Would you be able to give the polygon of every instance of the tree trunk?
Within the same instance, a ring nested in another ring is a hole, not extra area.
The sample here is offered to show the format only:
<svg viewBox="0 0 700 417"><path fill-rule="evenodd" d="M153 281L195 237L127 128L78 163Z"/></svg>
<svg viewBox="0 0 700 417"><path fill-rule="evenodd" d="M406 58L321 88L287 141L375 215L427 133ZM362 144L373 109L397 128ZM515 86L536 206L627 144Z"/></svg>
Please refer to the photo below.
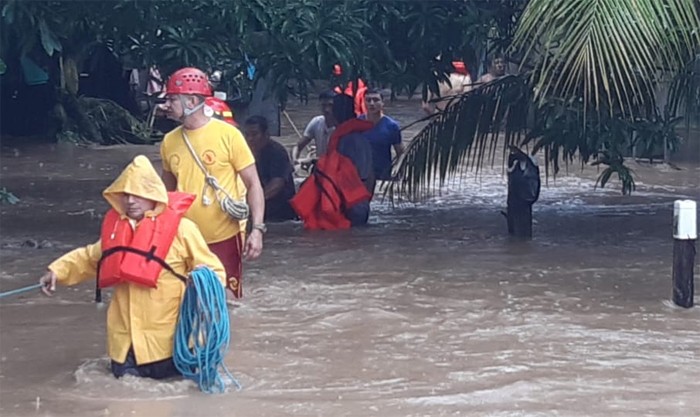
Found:
<svg viewBox="0 0 700 417"><path fill-rule="evenodd" d="M58 109L55 113L65 115L61 128L62 131L70 130L71 125L70 121L74 122L77 134L91 142L95 142L103 145L107 144L102 135L98 126L88 117L79 104L76 96L65 90L59 90L57 96L57 103Z"/></svg>
<svg viewBox="0 0 700 417"><path fill-rule="evenodd" d="M62 81L61 86L74 96L77 96L79 88L79 74L76 60L72 57L61 57L62 62L61 66L62 70Z"/></svg>

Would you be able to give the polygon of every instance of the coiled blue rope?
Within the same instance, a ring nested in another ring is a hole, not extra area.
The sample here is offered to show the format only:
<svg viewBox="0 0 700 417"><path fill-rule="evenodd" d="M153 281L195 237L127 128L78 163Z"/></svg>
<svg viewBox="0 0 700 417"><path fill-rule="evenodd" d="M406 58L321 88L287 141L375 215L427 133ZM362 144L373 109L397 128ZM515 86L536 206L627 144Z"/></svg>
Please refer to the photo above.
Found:
<svg viewBox="0 0 700 417"><path fill-rule="evenodd" d="M228 384L233 383L239 391L241 386L224 365L224 358L229 345L230 335L230 325L225 293L224 289L215 273L209 267L198 267L191 273L183 301L180 308L180 313L175 336L173 359L176 367L184 377L191 379L198 383L200 390L206 393L224 392ZM220 367L228 381L219 372Z"/></svg>

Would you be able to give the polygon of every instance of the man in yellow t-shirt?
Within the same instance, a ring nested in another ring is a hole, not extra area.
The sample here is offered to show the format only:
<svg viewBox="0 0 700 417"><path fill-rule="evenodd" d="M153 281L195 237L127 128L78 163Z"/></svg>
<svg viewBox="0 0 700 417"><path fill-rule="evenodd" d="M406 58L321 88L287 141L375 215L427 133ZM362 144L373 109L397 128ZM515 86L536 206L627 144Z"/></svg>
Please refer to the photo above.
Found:
<svg viewBox="0 0 700 417"><path fill-rule="evenodd" d="M181 125L165 135L161 148L163 171L161 176L168 190L176 190L194 194L198 197L185 215L198 225L211 251L218 256L226 269L227 287L236 298L242 297L242 259L254 259L260 255L263 245L263 235L267 229L263 222L264 210L264 195L258 176L253 155L240 131L228 123L212 118L205 105L205 98L211 95L211 88L206 75L196 68L183 68L172 74L167 84L165 110L169 118L180 121ZM235 200L246 199L249 206L252 230L246 239L244 232L246 220L236 221L220 207L219 199L223 196L206 182L204 172L189 150L185 137L189 140L191 146L209 175L215 178L222 189Z"/></svg>

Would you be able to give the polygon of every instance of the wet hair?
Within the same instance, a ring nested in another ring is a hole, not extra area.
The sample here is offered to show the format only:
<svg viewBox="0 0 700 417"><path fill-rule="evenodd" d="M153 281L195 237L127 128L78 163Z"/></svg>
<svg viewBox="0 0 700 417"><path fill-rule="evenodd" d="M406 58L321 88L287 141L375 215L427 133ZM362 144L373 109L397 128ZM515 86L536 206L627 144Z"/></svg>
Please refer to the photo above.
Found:
<svg viewBox="0 0 700 417"><path fill-rule="evenodd" d="M497 59L505 60L505 55L501 53L496 53L492 55L489 61L489 64L493 64Z"/></svg>
<svg viewBox="0 0 700 417"><path fill-rule="evenodd" d="M372 88L368 88L365 93L365 96L369 94L374 94L379 95L382 100L383 100L383 95L380 89L370 87Z"/></svg>
<svg viewBox="0 0 700 417"><path fill-rule="evenodd" d="M267 119L263 116L258 115L254 115L246 119L245 124L245 125L254 126L258 126L261 132L263 133L267 133L268 131L268 123Z"/></svg>
<svg viewBox="0 0 700 417"><path fill-rule="evenodd" d="M354 106L354 101L352 97L348 95L344 94L337 94L333 99L333 114L338 124L340 124L355 117Z"/></svg>
<svg viewBox="0 0 700 417"><path fill-rule="evenodd" d="M337 94L335 91L331 90L325 90L319 94L319 100L332 100Z"/></svg>

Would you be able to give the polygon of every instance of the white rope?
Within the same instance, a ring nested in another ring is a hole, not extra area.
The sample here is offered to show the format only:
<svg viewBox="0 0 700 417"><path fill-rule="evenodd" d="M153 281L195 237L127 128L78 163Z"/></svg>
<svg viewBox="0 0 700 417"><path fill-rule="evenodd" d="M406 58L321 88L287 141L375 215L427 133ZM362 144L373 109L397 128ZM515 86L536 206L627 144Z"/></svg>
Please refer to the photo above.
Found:
<svg viewBox="0 0 700 417"><path fill-rule="evenodd" d="M181 130L184 141L189 151L204 174L205 178L205 183L202 192L202 198L205 205L208 205L206 196L207 188L210 187L214 190L214 195L220 205L221 209L235 220L244 220L248 218L249 214L249 205L243 200L234 200L227 191L221 187L217 180L214 176L210 175L208 171L193 148L183 126ZM223 198L219 195L223 193Z"/></svg>

